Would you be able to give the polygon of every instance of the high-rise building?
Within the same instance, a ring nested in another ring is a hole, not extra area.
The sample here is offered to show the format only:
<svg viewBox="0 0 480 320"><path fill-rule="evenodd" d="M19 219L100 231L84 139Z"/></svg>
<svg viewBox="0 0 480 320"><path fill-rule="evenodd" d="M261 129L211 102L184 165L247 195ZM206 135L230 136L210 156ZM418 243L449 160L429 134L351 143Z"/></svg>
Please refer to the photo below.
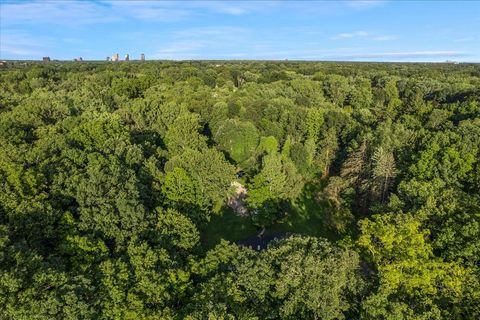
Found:
<svg viewBox="0 0 480 320"><path fill-rule="evenodd" d="M45 62L49 62L50 61L50 57L46 56L48 57L43 57L42 61L43 60Z"/></svg>
<svg viewBox="0 0 480 320"><path fill-rule="evenodd" d="M145 61L145 54L143 53L140 55L140 59L141 61Z"/></svg>
<svg viewBox="0 0 480 320"><path fill-rule="evenodd" d="M125 54L125 61L129 61L129 54Z"/></svg>
<svg viewBox="0 0 480 320"><path fill-rule="evenodd" d="M110 61L111 58L108 56L106 57L106 61Z"/></svg>
<svg viewBox="0 0 480 320"><path fill-rule="evenodd" d="M115 61L119 61L119 54L117 53L113 55L111 59L111 60L117 62Z"/></svg>

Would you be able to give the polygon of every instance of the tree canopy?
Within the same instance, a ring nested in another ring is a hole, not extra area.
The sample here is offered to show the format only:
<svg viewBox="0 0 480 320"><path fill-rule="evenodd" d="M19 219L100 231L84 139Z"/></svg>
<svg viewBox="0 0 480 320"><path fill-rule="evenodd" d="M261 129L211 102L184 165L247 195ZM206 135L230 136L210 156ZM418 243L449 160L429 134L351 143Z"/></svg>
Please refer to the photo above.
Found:
<svg viewBox="0 0 480 320"><path fill-rule="evenodd" d="M8 61L0 66L0 319L326 319L459 319L480 319L480 66L476 64L404 64L274 61L157 61L48 63Z"/></svg>

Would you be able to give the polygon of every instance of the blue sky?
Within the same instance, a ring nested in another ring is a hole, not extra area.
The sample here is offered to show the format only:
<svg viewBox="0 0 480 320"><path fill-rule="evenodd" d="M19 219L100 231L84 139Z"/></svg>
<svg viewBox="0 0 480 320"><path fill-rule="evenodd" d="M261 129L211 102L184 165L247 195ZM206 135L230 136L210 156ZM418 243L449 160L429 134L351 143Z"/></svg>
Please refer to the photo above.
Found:
<svg viewBox="0 0 480 320"><path fill-rule="evenodd" d="M18 1L0 0L0 59L39 59L43 56L68 60L78 57L91 60L103 60L114 53L124 54L129 53L131 58L138 58L141 53L145 53L147 59L277 59L372 61L440 61L451 60L480 62L480 1L261 1L58 1Z"/></svg>

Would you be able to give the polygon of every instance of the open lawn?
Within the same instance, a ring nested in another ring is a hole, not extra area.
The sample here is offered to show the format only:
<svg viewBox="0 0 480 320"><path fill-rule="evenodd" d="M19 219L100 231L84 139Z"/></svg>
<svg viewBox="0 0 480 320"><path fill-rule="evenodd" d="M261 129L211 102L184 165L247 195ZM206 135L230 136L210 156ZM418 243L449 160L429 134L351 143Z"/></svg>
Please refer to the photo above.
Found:
<svg viewBox="0 0 480 320"><path fill-rule="evenodd" d="M258 228L252 224L250 219L236 215L232 209L227 207L222 211L221 215L217 215L212 217L210 222L202 228L200 229L202 242L206 247L211 248L218 244L222 238L223 239L233 242L249 237L259 232Z"/></svg>
<svg viewBox="0 0 480 320"><path fill-rule="evenodd" d="M330 229L324 224L323 218L325 213L324 204L320 203L314 199L314 195L323 188L324 183L318 183L306 185L301 195L292 205L289 214L281 221L267 228L265 233L266 235L279 232L289 232L306 235L322 237L332 240L337 240L341 236ZM201 229L201 237L203 244L209 248L213 247L223 239L234 242L248 238L259 233L261 229L253 224L249 218L241 217L235 214L232 209L226 208L221 215L212 217L211 221L205 227Z"/></svg>

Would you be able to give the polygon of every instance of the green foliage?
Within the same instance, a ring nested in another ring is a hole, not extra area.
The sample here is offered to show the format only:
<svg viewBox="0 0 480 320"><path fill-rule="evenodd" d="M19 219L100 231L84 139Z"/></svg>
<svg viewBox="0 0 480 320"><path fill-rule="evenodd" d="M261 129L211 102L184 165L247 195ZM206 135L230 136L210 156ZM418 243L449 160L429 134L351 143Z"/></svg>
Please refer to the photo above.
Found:
<svg viewBox="0 0 480 320"><path fill-rule="evenodd" d="M317 195L320 199L324 199L328 201L329 207L326 208L325 213L325 221L326 225L340 233L344 233L349 225L353 221L353 216L349 208L348 203L345 199L352 190L348 186L348 182L341 177L334 176L329 179L327 185L321 194Z"/></svg>
<svg viewBox="0 0 480 320"><path fill-rule="evenodd" d="M259 141L258 133L256 127L250 122L241 122L231 119L221 122L218 127L213 136L220 149L228 153L231 158L237 163L241 163L253 156Z"/></svg>
<svg viewBox="0 0 480 320"><path fill-rule="evenodd" d="M260 153L261 152L265 152L269 154L272 154L277 152L279 148L278 141L272 136L268 136L270 137L261 137L260 142L258 148Z"/></svg>
<svg viewBox="0 0 480 320"><path fill-rule="evenodd" d="M191 209L189 210L198 209L207 212L211 210L218 213L230 192L231 182L234 178L234 167L227 162L222 153L214 149L207 148L201 151L186 149L182 154L172 157L165 165L166 176L163 191L172 204L176 203L181 207L185 205Z"/></svg>
<svg viewBox="0 0 480 320"><path fill-rule="evenodd" d="M323 81L325 96L329 97L330 101L339 106L343 106L346 99L349 91L349 86L348 81L344 76L333 74L335 75L328 75L324 77Z"/></svg>
<svg viewBox="0 0 480 320"><path fill-rule="evenodd" d="M426 240L429 231L420 230L420 223L411 216L404 214L386 214L374 217L374 221L364 220L360 222L361 235L358 240L358 245L368 251L371 258L377 267L379 280L379 287L377 292L364 301L364 310L370 319L396 319L425 318L439 319L458 316L451 312L453 306L462 304L462 295L468 285L468 270L455 263L444 262L440 259L434 257L431 246Z"/></svg>
<svg viewBox="0 0 480 320"><path fill-rule="evenodd" d="M372 157L373 166L372 175L374 180L372 184L372 190L375 195L381 199L382 203L385 199L386 195L390 188L396 175L395 159L392 153L386 151L380 146L374 153Z"/></svg>
<svg viewBox="0 0 480 320"><path fill-rule="evenodd" d="M356 78L352 89L349 93L347 100L349 105L355 108L369 108L373 101L373 96L371 84L371 81L368 79L358 77Z"/></svg>
<svg viewBox="0 0 480 320"><path fill-rule="evenodd" d="M416 319L480 319L480 96L477 64L402 64L269 61L203 61L124 63L119 64L94 62L43 64L11 61L0 71L0 319Z"/></svg>
<svg viewBox="0 0 480 320"><path fill-rule="evenodd" d="M184 169L176 166L173 170L167 173L165 178L165 182L162 187L162 191L169 200L173 202L183 202L192 204L196 204L196 192L194 184Z"/></svg>
<svg viewBox="0 0 480 320"><path fill-rule="evenodd" d="M359 274L358 255L350 250L343 250L330 244L326 240L306 237L290 237L276 243L260 254L223 242L207 254L206 258L195 267L197 272L208 279L202 286L194 298L193 315L201 317L220 312L223 317L285 319L299 318L306 319L343 319L357 303L358 295L363 289L363 283Z"/></svg>
<svg viewBox="0 0 480 320"><path fill-rule="evenodd" d="M281 318L289 318L294 317L320 319L339 319L345 317L345 313L352 307L348 299L362 290L362 283L359 274L358 255L352 251L342 251L322 239L302 238L293 237L286 240L276 248L272 248L266 253L267 259L273 266L274 270L278 270L273 296L281 301L279 312Z"/></svg>
<svg viewBox="0 0 480 320"><path fill-rule="evenodd" d="M190 113L186 113L178 116L169 127L165 135L164 141L168 149L173 155L180 154L187 149L199 150L206 147L206 137L199 133L201 128L199 123L200 117L196 114Z"/></svg>
<svg viewBox="0 0 480 320"><path fill-rule="evenodd" d="M78 204L79 225L82 229L100 231L108 237L115 237L118 241L122 241L126 238L138 233L145 227L145 210L140 200L140 194L137 186L138 182L134 172L125 168L113 157L107 158L94 153L88 156L86 172L78 175L72 176L70 181L67 182L69 187Z"/></svg>

